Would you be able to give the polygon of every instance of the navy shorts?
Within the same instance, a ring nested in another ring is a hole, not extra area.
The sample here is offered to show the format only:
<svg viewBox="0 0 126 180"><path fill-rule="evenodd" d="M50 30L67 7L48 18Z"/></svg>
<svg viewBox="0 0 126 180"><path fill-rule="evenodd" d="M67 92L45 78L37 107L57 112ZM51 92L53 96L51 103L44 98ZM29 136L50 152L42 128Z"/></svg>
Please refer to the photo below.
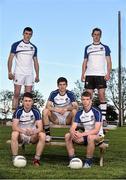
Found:
<svg viewBox="0 0 126 180"><path fill-rule="evenodd" d="M85 83L85 88L88 89L102 89L107 88L106 81L104 78L104 76L86 76Z"/></svg>

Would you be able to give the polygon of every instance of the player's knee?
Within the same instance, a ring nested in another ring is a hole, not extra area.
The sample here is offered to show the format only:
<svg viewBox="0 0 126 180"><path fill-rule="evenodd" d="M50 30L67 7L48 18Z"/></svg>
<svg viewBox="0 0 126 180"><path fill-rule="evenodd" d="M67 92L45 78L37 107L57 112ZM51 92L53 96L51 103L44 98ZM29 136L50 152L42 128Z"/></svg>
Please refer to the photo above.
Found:
<svg viewBox="0 0 126 180"><path fill-rule="evenodd" d="M89 143L94 142L94 136L90 135L89 134L87 138L88 142Z"/></svg>
<svg viewBox="0 0 126 180"><path fill-rule="evenodd" d="M78 110L74 109L72 111L72 116L74 117L76 115L77 111Z"/></svg>
<svg viewBox="0 0 126 180"><path fill-rule="evenodd" d="M48 116L50 112L49 109L45 108L42 113L44 117Z"/></svg>
<svg viewBox="0 0 126 180"><path fill-rule="evenodd" d="M68 134L65 134L65 140L67 143L70 139L70 133L66 133Z"/></svg>
<svg viewBox="0 0 126 180"><path fill-rule="evenodd" d="M39 140L44 141L45 141L46 136L45 133L41 132L39 134Z"/></svg>
<svg viewBox="0 0 126 180"><path fill-rule="evenodd" d="M15 131L13 131L11 135L11 140L14 141L18 140L19 134L19 132Z"/></svg>

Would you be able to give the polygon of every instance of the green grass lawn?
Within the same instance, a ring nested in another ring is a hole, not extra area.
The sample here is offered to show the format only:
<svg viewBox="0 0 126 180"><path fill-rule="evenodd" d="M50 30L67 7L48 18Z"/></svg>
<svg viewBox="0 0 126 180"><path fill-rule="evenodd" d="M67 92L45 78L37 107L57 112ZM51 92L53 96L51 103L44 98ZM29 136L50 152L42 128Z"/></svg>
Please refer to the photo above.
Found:
<svg viewBox="0 0 126 180"><path fill-rule="evenodd" d="M31 145L27 145L26 148L25 154L23 154L22 150L18 151L20 155L24 155L26 157L28 162L26 168L17 168L13 167L11 160L11 156L10 145L6 143L6 140L10 139L10 135L11 131L10 127L0 126L0 179L126 179L126 127L120 128L116 130L108 132L106 136L110 139L109 146L106 152L104 162L104 167L99 167L99 149L97 148L94 155L94 166L90 169L86 169L72 170L67 167L68 163L67 155L65 147L53 146L46 146L44 152L41 158L41 167L33 167L32 163L32 159L34 155L35 150L35 146ZM82 146L76 146L76 154L79 158L84 159L85 155L85 148ZM55 129L56 132L52 133L58 135L63 135L65 130L63 129Z"/></svg>

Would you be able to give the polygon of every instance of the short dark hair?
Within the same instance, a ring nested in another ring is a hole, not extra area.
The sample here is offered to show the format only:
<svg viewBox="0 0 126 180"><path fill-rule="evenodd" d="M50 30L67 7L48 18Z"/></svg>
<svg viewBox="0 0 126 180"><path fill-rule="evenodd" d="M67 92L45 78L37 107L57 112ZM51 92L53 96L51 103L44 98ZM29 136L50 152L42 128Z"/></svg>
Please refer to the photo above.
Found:
<svg viewBox="0 0 126 180"><path fill-rule="evenodd" d="M81 98L82 96L89 97L90 97L91 100L92 98L92 96L90 92L86 91L85 91L81 94Z"/></svg>
<svg viewBox="0 0 126 180"><path fill-rule="evenodd" d="M58 86L60 82L65 82L67 85L68 82L66 78L62 77L58 78L57 82Z"/></svg>
<svg viewBox="0 0 126 180"><path fill-rule="evenodd" d="M92 31L92 35L93 35L95 31L99 31L101 36L102 34L102 30L99 28L94 28Z"/></svg>
<svg viewBox="0 0 126 180"><path fill-rule="evenodd" d="M27 98L33 99L33 94L30 92L25 92L23 95L23 100L24 98L25 97L29 97Z"/></svg>
<svg viewBox="0 0 126 180"><path fill-rule="evenodd" d="M25 31L28 31L33 33L33 31L31 27L25 27L23 31L23 35Z"/></svg>

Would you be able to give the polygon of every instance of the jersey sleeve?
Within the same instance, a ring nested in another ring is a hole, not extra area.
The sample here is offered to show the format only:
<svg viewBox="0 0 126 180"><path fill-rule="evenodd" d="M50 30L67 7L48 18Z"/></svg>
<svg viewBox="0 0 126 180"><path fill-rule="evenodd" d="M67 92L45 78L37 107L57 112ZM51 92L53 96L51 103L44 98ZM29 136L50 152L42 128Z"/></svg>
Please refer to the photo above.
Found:
<svg viewBox="0 0 126 180"><path fill-rule="evenodd" d="M49 96L48 101L54 102L54 97L57 95L58 91L52 91Z"/></svg>
<svg viewBox="0 0 126 180"><path fill-rule="evenodd" d="M10 53L16 54L17 52L17 46L19 45L22 40L17 42L16 42L12 44L11 48Z"/></svg>
<svg viewBox="0 0 126 180"><path fill-rule="evenodd" d="M20 117L22 113L22 109L18 108L17 108L15 112L13 114L13 119L20 119Z"/></svg>
<svg viewBox="0 0 126 180"><path fill-rule="evenodd" d="M110 54L111 52L109 47L107 46L105 46L105 56L110 56Z"/></svg>
<svg viewBox="0 0 126 180"><path fill-rule="evenodd" d="M35 47L35 51L33 57L37 57L37 48L38 47L34 46Z"/></svg>
<svg viewBox="0 0 126 180"><path fill-rule="evenodd" d="M71 102L75 102L76 100L75 94L73 92L69 91L67 91L67 94L71 101Z"/></svg>
<svg viewBox="0 0 126 180"><path fill-rule="evenodd" d="M88 46L86 46L84 52L84 59L87 59L88 57L88 55L87 50Z"/></svg>
<svg viewBox="0 0 126 180"><path fill-rule="evenodd" d="M95 118L96 123L97 122L101 122L102 120L102 115L100 109L93 108L92 110L94 114Z"/></svg>
<svg viewBox="0 0 126 180"><path fill-rule="evenodd" d="M82 111L78 111L75 116L74 121L74 122L79 123L80 123L80 116L82 113Z"/></svg>
<svg viewBox="0 0 126 180"><path fill-rule="evenodd" d="M40 111L36 108L34 108L33 111L35 118L36 122L38 120L41 120L41 116Z"/></svg>
<svg viewBox="0 0 126 180"><path fill-rule="evenodd" d="M15 43L13 44L12 44L11 48L10 53L16 54L16 52L17 44Z"/></svg>

